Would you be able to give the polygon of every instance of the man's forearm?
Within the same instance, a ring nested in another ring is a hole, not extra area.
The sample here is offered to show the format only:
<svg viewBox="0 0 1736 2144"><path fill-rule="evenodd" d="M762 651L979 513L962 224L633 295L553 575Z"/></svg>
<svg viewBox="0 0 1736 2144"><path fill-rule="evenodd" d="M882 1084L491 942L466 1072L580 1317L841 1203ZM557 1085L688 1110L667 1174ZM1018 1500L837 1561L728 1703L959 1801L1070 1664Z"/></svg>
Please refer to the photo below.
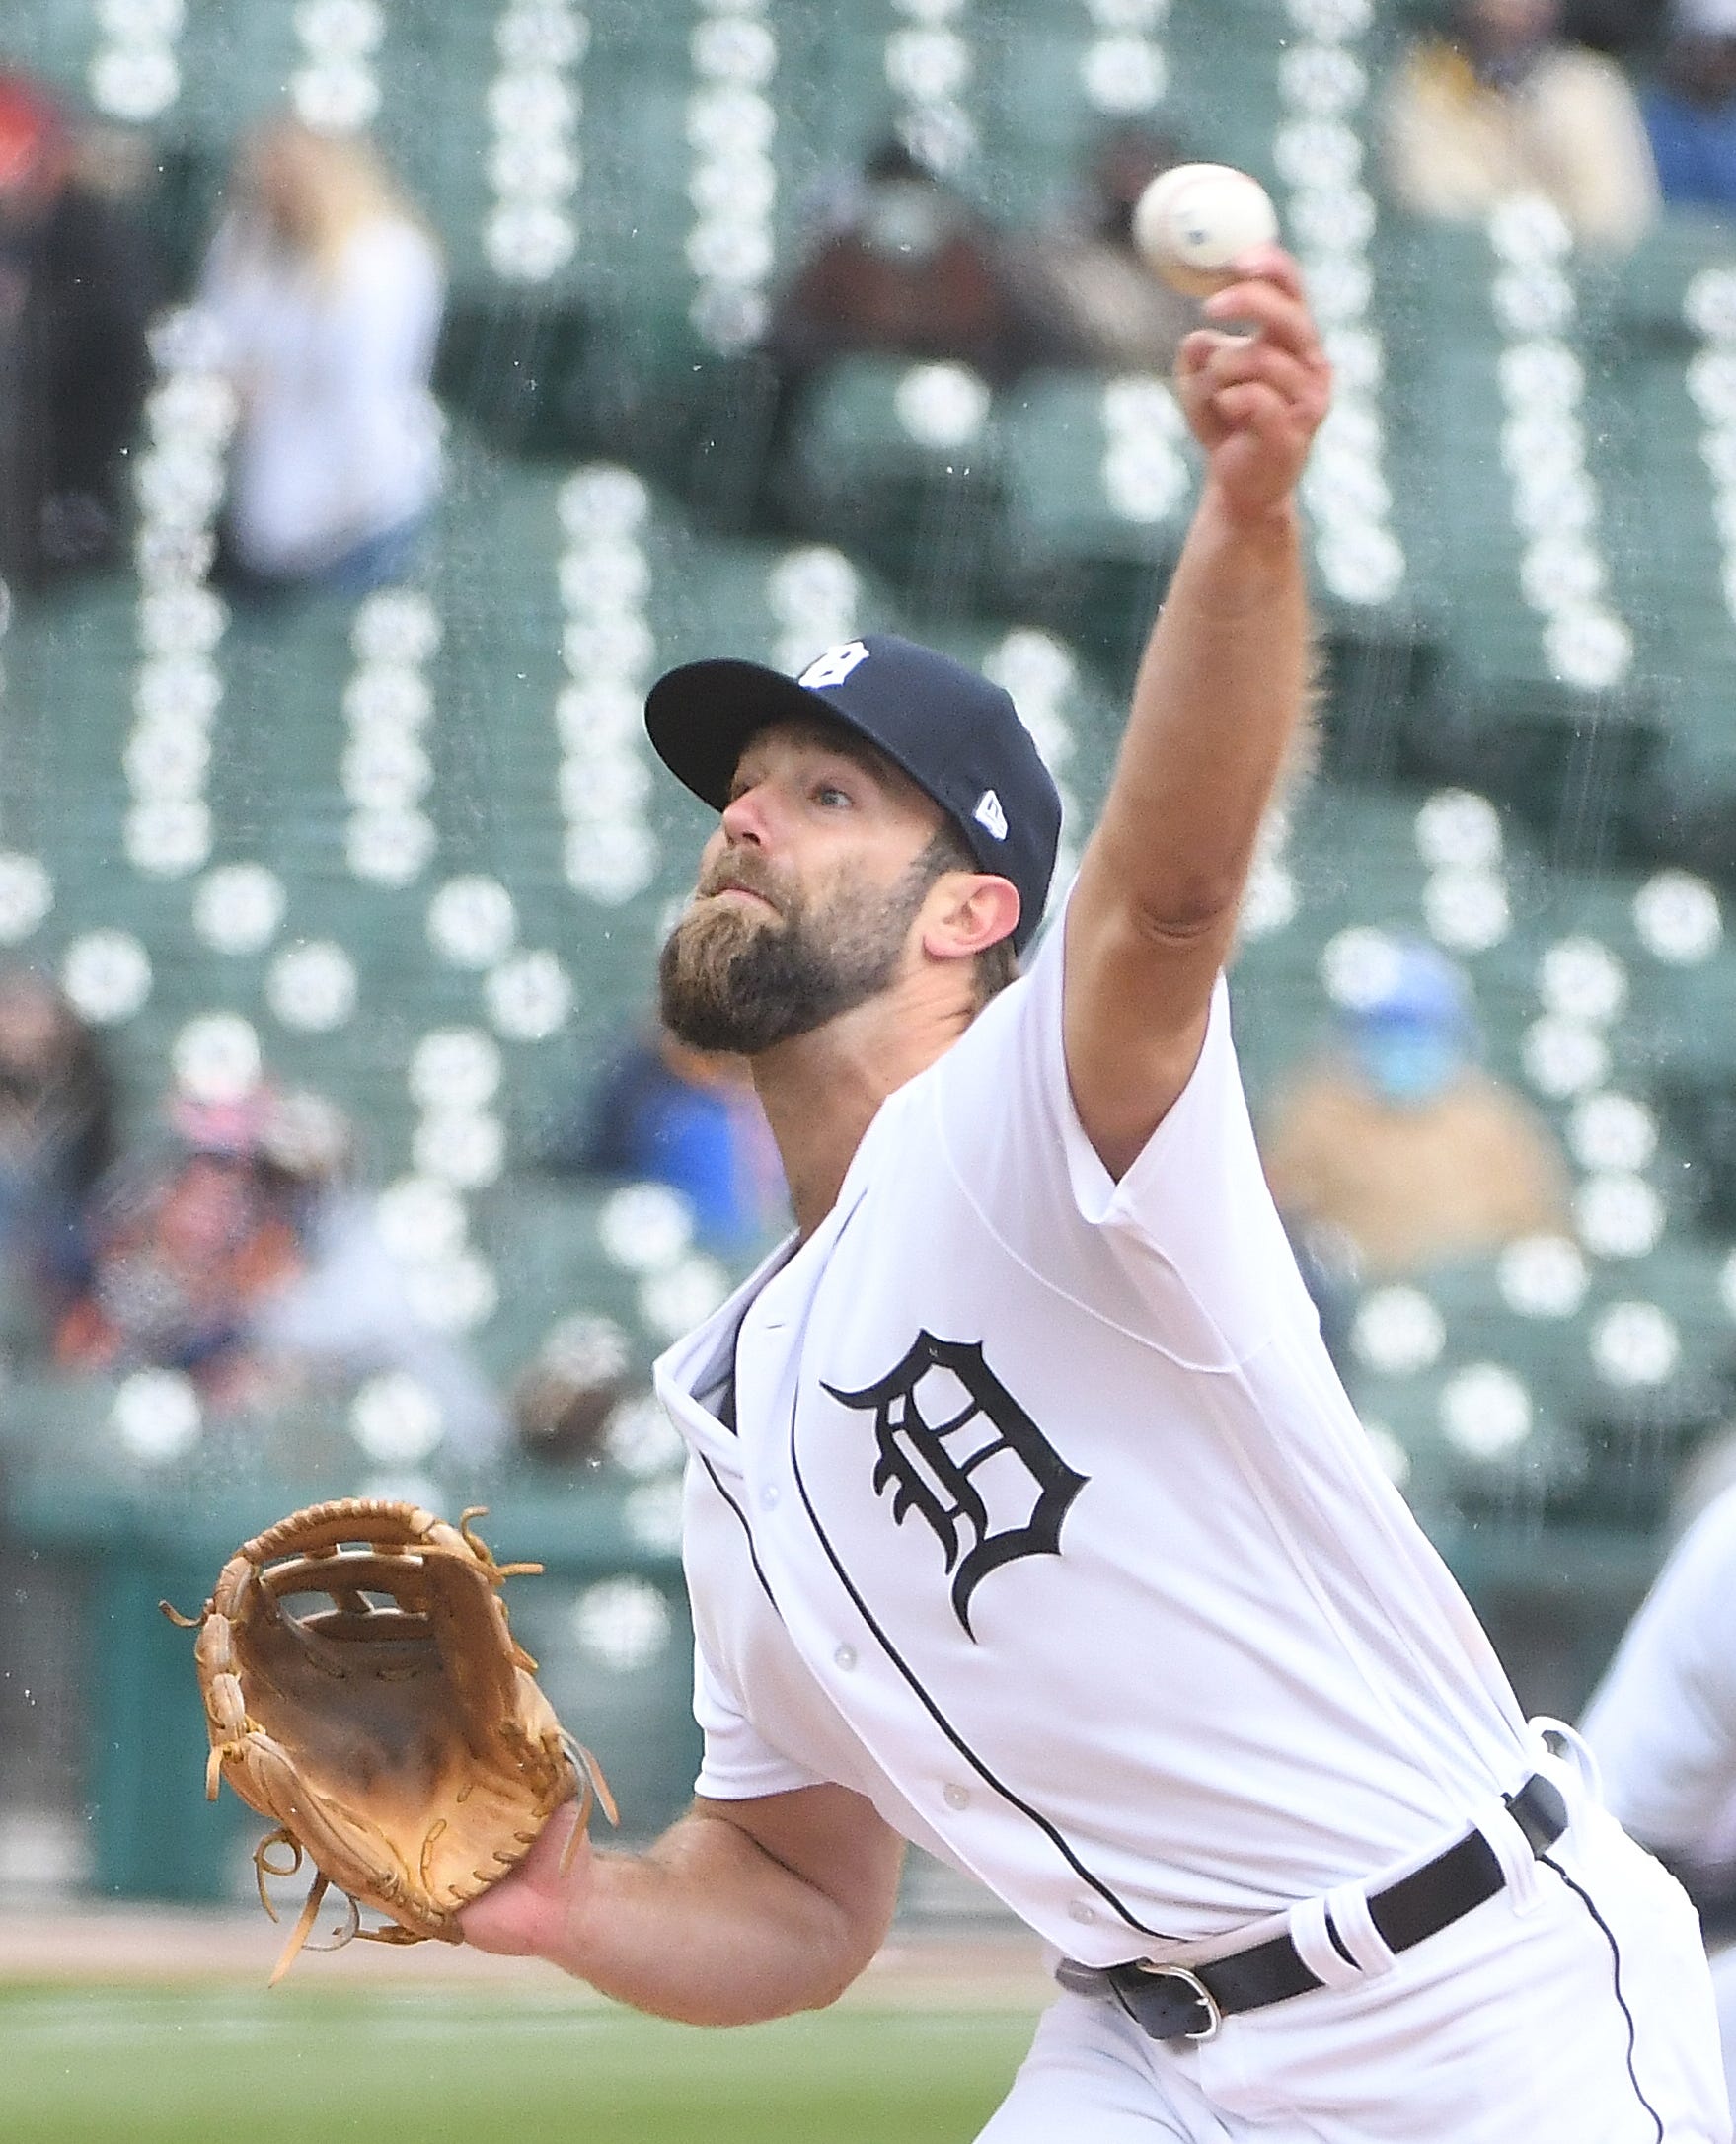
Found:
<svg viewBox="0 0 1736 2144"><path fill-rule="evenodd" d="M785 1867L728 1821L699 1812L685 1818L642 1856L597 1855L586 1890L543 1954L619 2002L678 2022L714 2026L751 2024L829 2004L855 1979L872 1953L841 1905Z"/></svg>
<svg viewBox="0 0 1736 2144"><path fill-rule="evenodd" d="M1252 521L1233 517L1208 486L1142 661L1116 773L1097 837L1105 864L1151 924L1179 934L1220 920L1238 905L1260 825L1310 701L1313 660L1298 510L1292 501Z"/></svg>
<svg viewBox="0 0 1736 2144"><path fill-rule="evenodd" d="M1208 327L1186 338L1179 354L1175 388L1190 428L1207 456L1207 481L1163 610L1147 646L1115 774L1097 829L1087 848L1068 914L1064 1041L1074 1102L1087 1136L1113 1178L1130 1168L1190 1079L1206 1033L1212 994L1229 951L1260 828L1308 702L1312 656L1296 493L1313 439L1330 402L1330 371L1293 261L1277 247L1253 248L1235 265L1236 279L1205 302Z"/></svg>

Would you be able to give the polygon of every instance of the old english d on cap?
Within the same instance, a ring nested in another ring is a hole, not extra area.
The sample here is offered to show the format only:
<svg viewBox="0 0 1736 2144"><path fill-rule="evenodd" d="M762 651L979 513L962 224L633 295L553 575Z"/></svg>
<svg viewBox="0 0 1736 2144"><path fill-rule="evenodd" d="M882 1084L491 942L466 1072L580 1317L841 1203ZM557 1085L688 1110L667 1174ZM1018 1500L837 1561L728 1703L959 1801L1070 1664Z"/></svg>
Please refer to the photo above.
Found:
<svg viewBox="0 0 1736 2144"><path fill-rule="evenodd" d="M717 810L724 807L740 753L751 736L774 721L816 718L838 722L883 753L949 814L983 871L1009 879L1020 896L1020 916L1012 939L1017 951L1026 948L1042 916L1059 841L1061 806L1057 790L1008 693L965 665L895 635L871 634L827 651L796 678L756 663L726 658L689 663L666 674L652 688L646 703L646 729L657 754L686 787Z"/></svg>

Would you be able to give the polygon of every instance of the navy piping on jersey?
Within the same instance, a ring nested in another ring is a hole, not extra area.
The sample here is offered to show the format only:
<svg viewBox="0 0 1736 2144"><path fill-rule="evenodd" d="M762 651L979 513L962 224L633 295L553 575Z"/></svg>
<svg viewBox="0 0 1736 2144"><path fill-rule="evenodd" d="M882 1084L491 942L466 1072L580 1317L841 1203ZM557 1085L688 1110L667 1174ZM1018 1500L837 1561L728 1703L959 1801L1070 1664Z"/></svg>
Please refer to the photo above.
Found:
<svg viewBox="0 0 1736 2144"><path fill-rule="evenodd" d="M806 1489L795 1447L796 1417L799 1401L799 1380L797 1394L793 1400L790 1428L790 1453L793 1477L815 1535L844 1589L886 1655L940 1730L975 1774L1000 1797L1024 1816L1047 1838L1078 1876L1098 1894L1129 1927L1158 1942L1180 1941L1145 1925L1118 1899L1106 1883L1088 1870L1054 1824L994 1775L951 1724L880 1626L851 1578L824 1530Z"/></svg>
<svg viewBox="0 0 1736 2144"><path fill-rule="evenodd" d="M1622 1963L1617 1939L1588 1892L1547 1854L1538 1856L1540 1862L1550 1869L1579 1899L1608 1944L1612 1957L1614 1993L1627 2028L1626 2067L1636 2097L1653 2123L1657 2144L1664 2144L1666 2132L1663 2121L1644 2094L1639 2084L1634 2063L1636 2036L1635 2023L1622 1989Z"/></svg>
<svg viewBox="0 0 1736 2144"><path fill-rule="evenodd" d="M709 1457L700 1453L701 1462L722 1500L735 1516L745 1535L752 1568L763 1591L782 1621L782 1615L758 1557L751 1527L746 1515L724 1488L720 1477Z"/></svg>

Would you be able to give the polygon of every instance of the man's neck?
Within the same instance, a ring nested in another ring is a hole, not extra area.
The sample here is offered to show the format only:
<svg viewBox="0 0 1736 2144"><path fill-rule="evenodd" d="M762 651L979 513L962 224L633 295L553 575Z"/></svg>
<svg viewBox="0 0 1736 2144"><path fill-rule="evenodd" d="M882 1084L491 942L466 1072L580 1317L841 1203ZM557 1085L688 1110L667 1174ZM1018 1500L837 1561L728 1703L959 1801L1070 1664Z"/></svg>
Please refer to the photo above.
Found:
<svg viewBox="0 0 1736 2144"><path fill-rule="evenodd" d="M1521 86L1551 46L1551 40L1544 38L1520 40L1479 38L1473 37L1468 40L1467 48L1474 73L1487 88L1512 91Z"/></svg>
<svg viewBox="0 0 1736 2144"><path fill-rule="evenodd" d="M781 1155L799 1233L805 1241L833 1208L857 1150L885 1098L937 1061L968 1026L974 1008L960 995L956 973L924 971L808 1034L779 1045L752 1060L755 1085Z"/></svg>

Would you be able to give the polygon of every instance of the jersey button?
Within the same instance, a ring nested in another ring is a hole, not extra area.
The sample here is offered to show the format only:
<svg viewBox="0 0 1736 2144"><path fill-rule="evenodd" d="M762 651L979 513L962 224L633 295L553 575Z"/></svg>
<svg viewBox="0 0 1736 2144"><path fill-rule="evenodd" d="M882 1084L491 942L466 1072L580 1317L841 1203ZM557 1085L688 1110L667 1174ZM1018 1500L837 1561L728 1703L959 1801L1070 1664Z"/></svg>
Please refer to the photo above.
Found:
<svg viewBox="0 0 1736 2144"><path fill-rule="evenodd" d="M775 1484L766 1484L759 1493L759 1501L762 1508L769 1511L777 1507L780 1500L780 1492Z"/></svg>
<svg viewBox="0 0 1736 2144"><path fill-rule="evenodd" d="M1068 1909L1070 1919L1079 1924L1091 1924L1096 1920L1096 1909L1086 1900L1075 1900Z"/></svg>
<svg viewBox="0 0 1736 2144"><path fill-rule="evenodd" d="M858 1657L857 1650L846 1643L838 1646L834 1654L835 1665L844 1672L852 1671L857 1665Z"/></svg>
<svg viewBox="0 0 1736 2144"><path fill-rule="evenodd" d="M969 1805L971 1798L969 1790L961 1785L955 1783L946 1785L943 1791L943 1799L947 1806L954 1810L963 1810Z"/></svg>

